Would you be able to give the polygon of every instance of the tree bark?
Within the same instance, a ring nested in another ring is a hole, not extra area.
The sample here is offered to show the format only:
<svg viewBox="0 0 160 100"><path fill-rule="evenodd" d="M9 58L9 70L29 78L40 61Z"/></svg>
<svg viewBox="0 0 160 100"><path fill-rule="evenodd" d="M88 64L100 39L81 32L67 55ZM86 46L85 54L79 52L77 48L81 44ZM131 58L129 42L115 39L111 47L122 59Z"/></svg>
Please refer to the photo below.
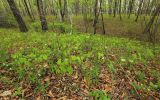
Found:
<svg viewBox="0 0 160 100"><path fill-rule="evenodd" d="M95 16L93 25L94 29L94 34L96 34L97 26L96 27L98 20L98 15L99 17L98 10L98 0L95 1L94 14L94 18Z"/></svg>
<svg viewBox="0 0 160 100"><path fill-rule="evenodd" d="M124 6L123 13L126 14L127 13L126 8L127 10L127 0L124 1Z"/></svg>
<svg viewBox="0 0 160 100"><path fill-rule="evenodd" d="M7 0L7 1L14 16L19 26L19 28L21 32L27 32L28 30L26 25L21 15L20 16L20 12L17 7L14 1L15 0Z"/></svg>
<svg viewBox="0 0 160 100"><path fill-rule="evenodd" d="M135 21L137 22L140 14L141 12L143 1L144 0L141 0L139 6L137 13L137 15Z"/></svg>
<svg viewBox="0 0 160 100"><path fill-rule="evenodd" d="M128 18L130 18L130 16L132 13L134 2L134 0L130 0L129 2L128 13Z"/></svg>
<svg viewBox="0 0 160 100"><path fill-rule="evenodd" d="M33 11L30 0L28 0L29 7L32 15L33 20L35 20L35 17Z"/></svg>
<svg viewBox="0 0 160 100"><path fill-rule="evenodd" d="M160 12L160 3L155 10L152 17L146 27L143 33L147 33L150 32L151 28L154 23L156 17Z"/></svg>
<svg viewBox="0 0 160 100"><path fill-rule="evenodd" d="M108 10L108 14L111 15L112 13L112 0L108 0L109 7Z"/></svg>
<svg viewBox="0 0 160 100"><path fill-rule="evenodd" d="M117 5L117 1L115 0L114 3L114 12L113 10L114 13L114 17L116 17Z"/></svg>
<svg viewBox="0 0 160 100"><path fill-rule="evenodd" d="M100 0L100 10L102 22L103 34L107 34L106 33L105 27L103 14L102 9L102 0Z"/></svg>
<svg viewBox="0 0 160 100"><path fill-rule="evenodd" d="M24 2L25 7L29 17L30 17L31 21L35 21L34 20L30 11L26 0L23 0Z"/></svg>
<svg viewBox="0 0 160 100"><path fill-rule="evenodd" d="M62 0L59 0L60 12L60 17L61 17L60 21L63 22L66 20L64 18L65 14L65 10L64 12L65 7L65 3L63 7L62 5Z"/></svg>
<svg viewBox="0 0 160 100"><path fill-rule="evenodd" d="M121 6L122 0L119 0L119 10L120 20L122 20L121 10Z"/></svg>
<svg viewBox="0 0 160 100"><path fill-rule="evenodd" d="M43 30L45 31L49 29L48 28L46 18L44 13L42 0L37 0L37 5L40 18L42 29Z"/></svg>

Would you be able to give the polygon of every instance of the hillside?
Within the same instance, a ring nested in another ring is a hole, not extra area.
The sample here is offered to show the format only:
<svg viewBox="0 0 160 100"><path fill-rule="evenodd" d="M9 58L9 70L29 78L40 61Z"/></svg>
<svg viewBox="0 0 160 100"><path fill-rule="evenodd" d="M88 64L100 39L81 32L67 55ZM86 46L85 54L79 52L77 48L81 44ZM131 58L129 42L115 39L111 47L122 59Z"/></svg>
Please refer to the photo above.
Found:
<svg viewBox="0 0 160 100"><path fill-rule="evenodd" d="M126 38L109 37L105 36L88 34L84 33L76 33L70 34L65 33L61 34L50 32L40 32L30 31L26 33L21 33L15 29L9 29L11 30L1 28L0 31L0 88L0 99L8 98L13 99L25 99L29 100L38 99L36 100L45 99L43 100L51 99L53 100L58 99L65 100L69 99L78 100L86 99L88 100L95 99L100 100L120 99L119 97L127 99L145 99L152 98L149 100L158 100L160 97L160 52L160 48L159 44L154 47L148 43L135 40L131 40Z"/></svg>

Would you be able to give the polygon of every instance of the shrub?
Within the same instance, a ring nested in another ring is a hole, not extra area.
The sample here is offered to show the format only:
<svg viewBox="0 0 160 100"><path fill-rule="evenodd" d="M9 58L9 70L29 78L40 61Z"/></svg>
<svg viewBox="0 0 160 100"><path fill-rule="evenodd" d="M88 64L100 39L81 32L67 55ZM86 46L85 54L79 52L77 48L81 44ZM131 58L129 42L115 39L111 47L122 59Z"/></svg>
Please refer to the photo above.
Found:
<svg viewBox="0 0 160 100"><path fill-rule="evenodd" d="M71 32L75 31L73 27L71 27L71 25L64 23L54 23L54 29L65 33L73 33Z"/></svg>

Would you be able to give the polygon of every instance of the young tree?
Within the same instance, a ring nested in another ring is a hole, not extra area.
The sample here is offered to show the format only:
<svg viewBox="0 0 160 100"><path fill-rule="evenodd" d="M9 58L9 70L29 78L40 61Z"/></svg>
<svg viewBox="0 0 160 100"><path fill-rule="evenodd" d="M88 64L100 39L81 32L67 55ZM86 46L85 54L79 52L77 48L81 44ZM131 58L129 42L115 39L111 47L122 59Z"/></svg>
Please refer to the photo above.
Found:
<svg viewBox="0 0 160 100"><path fill-rule="evenodd" d="M151 29L151 28L154 23L156 17L156 15L157 17L160 12L160 4L158 4L158 5L153 13L153 14L150 20L145 29L143 33L149 33Z"/></svg>
<svg viewBox="0 0 160 100"><path fill-rule="evenodd" d="M132 13L133 8L135 0L131 0L129 1L128 12L128 17L129 19Z"/></svg>
<svg viewBox="0 0 160 100"><path fill-rule="evenodd" d="M103 34L105 34L106 33L104 21L103 13L102 10L103 12L102 6L103 0L100 0L100 11L101 15L102 23Z"/></svg>
<svg viewBox="0 0 160 100"><path fill-rule="evenodd" d="M49 29L48 28L46 18L44 13L42 0L37 0L38 13L39 13L41 23L42 29L43 30L45 31Z"/></svg>
<svg viewBox="0 0 160 100"><path fill-rule="evenodd" d="M7 1L14 16L19 26L20 31L23 32L27 32L28 30L24 21L21 15L20 16L20 12L17 7L14 1L15 0L7 0Z"/></svg>
<svg viewBox="0 0 160 100"><path fill-rule="evenodd" d="M65 17L67 14L67 0L62 0L64 1L60 0L59 0L59 4L60 12L60 21L63 22L65 21Z"/></svg>
<svg viewBox="0 0 160 100"><path fill-rule="evenodd" d="M75 12L76 16L79 14L80 8L80 0L75 0L74 5Z"/></svg>
<svg viewBox="0 0 160 100"><path fill-rule="evenodd" d="M122 0L119 0L119 10L120 20L122 20L121 9Z"/></svg>
<svg viewBox="0 0 160 100"><path fill-rule="evenodd" d="M81 7L83 19L85 31L87 34L90 24L90 22L94 21L92 19L92 14L90 10L92 7L92 1L90 0L82 0L84 1L81 0L81 3L80 1L82 8Z"/></svg>
<svg viewBox="0 0 160 100"><path fill-rule="evenodd" d="M32 17L32 15L30 11L29 7L26 0L22 0L24 1L25 8L29 17L30 17L31 21L34 21L34 17Z"/></svg>
<svg viewBox="0 0 160 100"><path fill-rule="evenodd" d="M111 15L112 13L112 0L108 0L108 6L109 6L108 10L108 14Z"/></svg>
<svg viewBox="0 0 160 100"><path fill-rule="evenodd" d="M141 0L139 6L137 13L137 15L135 20L137 23L140 13L141 13L142 5L144 0Z"/></svg>
<svg viewBox="0 0 160 100"><path fill-rule="evenodd" d="M31 0L28 0L28 4L29 4L30 11L32 15L33 20L35 20L34 12L33 11L33 7L31 5Z"/></svg>
<svg viewBox="0 0 160 100"><path fill-rule="evenodd" d="M114 9L113 14L114 12L114 17L116 17L117 7L117 0L114 0Z"/></svg>
<svg viewBox="0 0 160 100"><path fill-rule="evenodd" d="M98 10L99 12L98 7L99 0L95 0L94 13L94 21L93 25L94 29L94 34L96 34L97 26L99 14Z"/></svg>
<svg viewBox="0 0 160 100"><path fill-rule="evenodd" d="M124 0L124 2L123 13L126 14L127 12L127 0Z"/></svg>

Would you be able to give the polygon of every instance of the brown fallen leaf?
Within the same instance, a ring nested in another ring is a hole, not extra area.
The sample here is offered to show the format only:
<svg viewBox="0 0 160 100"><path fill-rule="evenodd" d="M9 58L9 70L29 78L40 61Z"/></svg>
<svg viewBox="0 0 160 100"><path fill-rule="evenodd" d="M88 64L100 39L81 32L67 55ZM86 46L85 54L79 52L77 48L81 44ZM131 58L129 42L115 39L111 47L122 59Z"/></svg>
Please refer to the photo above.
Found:
<svg viewBox="0 0 160 100"><path fill-rule="evenodd" d="M41 100L41 96L40 95L36 97L36 100Z"/></svg>
<svg viewBox="0 0 160 100"><path fill-rule="evenodd" d="M51 80L55 80L56 78L56 77L52 75L51 78Z"/></svg>
<svg viewBox="0 0 160 100"><path fill-rule="evenodd" d="M56 98L52 98L49 100L58 100Z"/></svg>
<svg viewBox="0 0 160 100"><path fill-rule="evenodd" d="M50 77L48 76L47 77L46 76L44 80L45 82L50 81Z"/></svg>
<svg viewBox="0 0 160 100"><path fill-rule="evenodd" d="M112 91L112 87L110 86L105 85L104 87L104 91L107 92L111 92Z"/></svg>
<svg viewBox="0 0 160 100"><path fill-rule="evenodd" d="M51 90L50 90L47 95L48 96L52 98L54 98L55 97L52 92Z"/></svg>
<svg viewBox="0 0 160 100"><path fill-rule="evenodd" d="M42 94L38 93L35 100L41 100L41 95Z"/></svg>
<svg viewBox="0 0 160 100"><path fill-rule="evenodd" d="M29 93L31 94L27 94L25 97L25 98L29 97L33 95L33 93Z"/></svg>
<svg viewBox="0 0 160 100"><path fill-rule="evenodd" d="M58 100L67 100L67 96L64 96L57 99Z"/></svg>

